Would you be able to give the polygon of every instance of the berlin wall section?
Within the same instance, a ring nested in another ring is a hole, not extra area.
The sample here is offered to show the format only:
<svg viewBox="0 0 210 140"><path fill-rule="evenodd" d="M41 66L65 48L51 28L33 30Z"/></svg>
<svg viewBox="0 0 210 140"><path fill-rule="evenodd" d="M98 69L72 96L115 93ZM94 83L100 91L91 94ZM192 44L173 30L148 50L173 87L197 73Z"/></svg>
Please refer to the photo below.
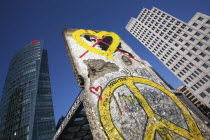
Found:
<svg viewBox="0 0 210 140"><path fill-rule="evenodd" d="M182 140L186 139L195 140L210 139L209 129L187 108L183 104L170 90L164 82L151 70L150 66L147 62L140 59L132 50L116 33L103 31L97 31L78 29L65 28L63 32L63 36L66 44L66 48L79 86L84 88L84 95L83 102L94 140L102 140L106 139L115 140L142 140L140 139L150 140L154 139L157 140L167 139Z"/></svg>

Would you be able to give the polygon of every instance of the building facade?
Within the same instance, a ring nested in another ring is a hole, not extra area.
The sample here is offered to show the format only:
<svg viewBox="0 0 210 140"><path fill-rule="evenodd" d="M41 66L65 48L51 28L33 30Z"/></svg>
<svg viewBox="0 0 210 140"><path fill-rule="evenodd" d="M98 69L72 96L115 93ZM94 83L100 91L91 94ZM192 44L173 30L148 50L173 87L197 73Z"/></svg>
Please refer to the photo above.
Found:
<svg viewBox="0 0 210 140"><path fill-rule="evenodd" d="M145 46L172 72L181 80L202 103L209 107L210 107L210 17L204 14L200 13L196 13L194 17L187 23L184 22L154 7L151 11L145 8L141 11L137 18L132 18L129 22L126 27L127 30Z"/></svg>
<svg viewBox="0 0 210 140"><path fill-rule="evenodd" d="M8 71L4 86L0 104L0 140L11 140L15 139L20 140L43 140L52 139L55 132L55 127L54 114L52 100L50 81L47 50L41 49L42 42L35 40L21 48L14 56L10 62Z"/></svg>
<svg viewBox="0 0 210 140"><path fill-rule="evenodd" d="M188 88L185 86L180 86L176 89L180 91L181 91L183 98L187 98L189 100L188 102L191 102L192 105L190 106L193 106L197 108L204 116L203 118L202 116L202 120L209 121L210 121L210 108L208 107L204 104L202 104L202 102L197 98L195 98L197 97L193 95L189 89L190 88ZM193 112L196 114L194 110ZM187 103L189 104L191 103ZM199 116L198 114L197 116Z"/></svg>

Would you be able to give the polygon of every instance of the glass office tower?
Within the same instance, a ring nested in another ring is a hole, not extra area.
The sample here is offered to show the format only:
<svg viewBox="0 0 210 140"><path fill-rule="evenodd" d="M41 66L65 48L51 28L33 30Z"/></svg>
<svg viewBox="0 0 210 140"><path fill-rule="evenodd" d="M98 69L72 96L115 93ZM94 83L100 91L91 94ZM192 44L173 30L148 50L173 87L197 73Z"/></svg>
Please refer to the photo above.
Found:
<svg viewBox="0 0 210 140"><path fill-rule="evenodd" d="M41 49L42 42L35 40L28 44L18 51L12 59L10 63L9 68L6 79L0 104L0 140L44 140L51 139L55 132L55 127L54 114L52 100L50 81L48 62L47 50Z"/></svg>

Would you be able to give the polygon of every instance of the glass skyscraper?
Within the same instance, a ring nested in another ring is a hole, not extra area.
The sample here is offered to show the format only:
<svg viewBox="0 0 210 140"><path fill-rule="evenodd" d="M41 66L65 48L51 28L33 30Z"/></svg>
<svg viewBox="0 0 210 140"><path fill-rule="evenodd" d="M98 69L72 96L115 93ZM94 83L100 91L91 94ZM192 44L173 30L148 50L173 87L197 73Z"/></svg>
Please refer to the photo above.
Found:
<svg viewBox="0 0 210 140"><path fill-rule="evenodd" d="M51 91L49 71L48 65L48 61L47 50L41 48L43 42L36 40L26 45L18 51L12 59L10 63L9 68L6 79L0 104L0 140L43 140L52 139L55 132L55 124L53 107Z"/></svg>

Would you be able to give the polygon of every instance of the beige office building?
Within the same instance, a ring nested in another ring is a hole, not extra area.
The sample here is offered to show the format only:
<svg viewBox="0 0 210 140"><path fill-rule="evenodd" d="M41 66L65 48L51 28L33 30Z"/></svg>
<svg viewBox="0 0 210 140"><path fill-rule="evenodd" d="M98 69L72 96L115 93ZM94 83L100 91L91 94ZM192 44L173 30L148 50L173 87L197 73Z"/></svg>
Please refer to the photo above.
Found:
<svg viewBox="0 0 210 140"><path fill-rule="evenodd" d="M132 18L127 25L126 29L144 45L169 69L181 80L202 103L209 107L210 107L210 16L200 13L196 13L192 19L187 23L184 22L154 7L150 10L144 8L140 13L137 18Z"/></svg>

